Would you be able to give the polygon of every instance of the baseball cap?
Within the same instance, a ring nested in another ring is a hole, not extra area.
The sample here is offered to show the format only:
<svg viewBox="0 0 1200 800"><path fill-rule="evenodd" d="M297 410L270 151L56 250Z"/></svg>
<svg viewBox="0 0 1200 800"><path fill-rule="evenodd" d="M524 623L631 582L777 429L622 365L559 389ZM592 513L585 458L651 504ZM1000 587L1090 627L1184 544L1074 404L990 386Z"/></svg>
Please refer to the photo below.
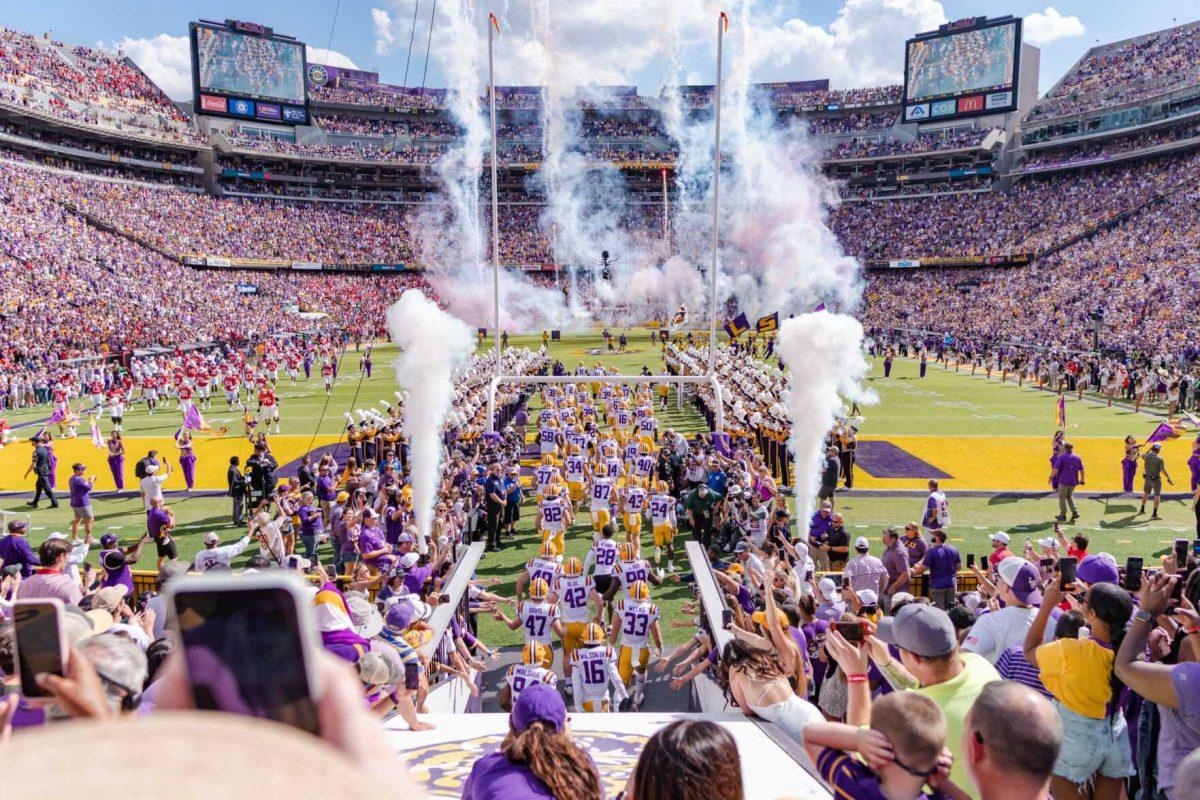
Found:
<svg viewBox="0 0 1200 800"><path fill-rule="evenodd" d="M892 595L891 601L893 607L902 603L907 603L915 601L915 596L908 592L897 592Z"/></svg>
<svg viewBox="0 0 1200 800"><path fill-rule="evenodd" d="M101 609L111 613L116 611L119 606L126 595L128 590L126 586L118 584L113 586L103 587L94 593L91 607L94 609Z"/></svg>
<svg viewBox="0 0 1200 800"><path fill-rule="evenodd" d="M751 616L751 620L764 628L768 627L768 621L765 611L755 611ZM777 621L781 627L786 627L787 621L786 615L780 613Z"/></svg>
<svg viewBox="0 0 1200 800"><path fill-rule="evenodd" d="M407 628L411 623L414 615L412 606L408 601L401 600L390 607L387 612L385 622L388 629L394 631L401 631Z"/></svg>
<svg viewBox="0 0 1200 800"><path fill-rule="evenodd" d="M410 569L418 563L419 559L419 554L410 552L401 557L400 562L401 566L406 569Z"/></svg>
<svg viewBox="0 0 1200 800"><path fill-rule="evenodd" d="M823 501L820 505L820 510L832 510L832 504L828 501Z"/></svg>
<svg viewBox="0 0 1200 800"><path fill-rule="evenodd" d="M881 640L922 657L939 657L952 653L958 644L954 626L946 612L928 604L909 604L900 609L894 617L886 617L880 620L877 627L877 635Z"/></svg>
<svg viewBox="0 0 1200 800"><path fill-rule="evenodd" d="M978 610L982 603L982 597L979 592L972 591L962 595L961 602L964 607L971 612L974 613Z"/></svg>
<svg viewBox="0 0 1200 800"><path fill-rule="evenodd" d="M369 639L378 635L383 628L384 620L377 607L365 596L355 593L351 593L346 596L347 607L356 631L361 637Z"/></svg>
<svg viewBox="0 0 1200 800"><path fill-rule="evenodd" d="M219 542L219 537L217 533L213 532L205 533L204 540L203 540L206 545L211 544L215 544Z"/></svg>
<svg viewBox="0 0 1200 800"><path fill-rule="evenodd" d="M877 606L879 602L878 594L874 590L864 589L856 592L856 595L860 603L865 606Z"/></svg>
<svg viewBox="0 0 1200 800"><path fill-rule="evenodd" d="M391 673L390 669L387 663L379 653L367 652L358 660L358 668L359 676L364 684L376 686L386 684Z"/></svg>
<svg viewBox="0 0 1200 800"><path fill-rule="evenodd" d="M867 538L862 536L860 536L855 539L855 543L854 545L856 550L862 550L864 551L869 550L869 542Z"/></svg>
<svg viewBox="0 0 1200 800"><path fill-rule="evenodd" d="M1041 602L1041 595L1039 589L1039 571L1033 564L1022 558L1015 556L1010 556L1000 561L996 569L1000 577L1011 589L1018 601L1035 606Z"/></svg>
<svg viewBox="0 0 1200 800"><path fill-rule="evenodd" d="M997 532L992 534L990 538L992 542L999 542L1005 545L1010 544L1010 536L1006 533L1002 531Z"/></svg>
<svg viewBox="0 0 1200 800"><path fill-rule="evenodd" d="M401 533L397 538L397 544L414 543L414 539L411 535L406 533Z"/></svg>
<svg viewBox="0 0 1200 800"><path fill-rule="evenodd" d="M818 588L820 592L826 599L831 600L837 596L837 587L834 581L830 578L822 578L818 583Z"/></svg>
<svg viewBox="0 0 1200 800"><path fill-rule="evenodd" d="M100 537L100 544L105 547L107 547L117 543L118 538L115 534L107 533Z"/></svg>
<svg viewBox="0 0 1200 800"><path fill-rule="evenodd" d="M363 518L375 518L379 515L373 509L369 508L363 510Z"/></svg>
<svg viewBox="0 0 1200 800"><path fill-rule="evenodd" d="M510 724L515 732L521 733L535 722L542 721L550 724L556 732L561 730L566 721L566 707L558 691L543 683L536 683L522 690L513 706L510 718Z"/></svg>
<svg viewBox="0 0 1200 800"><path fill-rule="evenodd" d="M101 564L106 570L113 571L119 570L126 565L126 559L125 554L119 551L113 550L104 553L101 559Z"/></svg>
<svg viewBox="0 0 1200 800"><path fill-rule="evenodd" d="M341 503L345 503L349 498L349 493L345 491L341 491L336 494L335 502Z"/></svg>
<svg viewBox="0 0 1200 800"><path fill-rule="evenodd" d="M1077 567L1076 575L1078 579L1088 584L1105 583L1119 584L1119 575L1117 563L1109 553L1096 553L1087 556L1081 560Z"/></svg>
<svg viewBox="0 0 1200 800"><path fill-rule="evenodd" d="M741 553L746 552L750 550L750 545L743 541L738 543L735 547L734 552L737 553Z"/></svg>

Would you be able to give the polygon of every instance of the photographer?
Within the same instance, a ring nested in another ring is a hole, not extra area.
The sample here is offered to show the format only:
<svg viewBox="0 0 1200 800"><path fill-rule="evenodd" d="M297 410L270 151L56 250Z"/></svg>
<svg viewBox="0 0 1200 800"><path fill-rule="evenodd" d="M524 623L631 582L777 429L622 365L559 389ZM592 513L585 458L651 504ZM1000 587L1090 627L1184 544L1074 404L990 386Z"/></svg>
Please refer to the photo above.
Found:
<svg viewBox="0 0 1200 800"><path fill-rule="evenodd" d="M278 467L278 461L270 454L267 442L263 441L255 444L253 455L246 462L246 474L249 484L251 504L257 506L262 500L270 498L274 490L276 481L275 474Z"/></svg>
<svg viewBox="0 0 1200 800"><path fill-rule="evenodd" d="M248 482L247 478L239 469L240 461L238 456L231 456L227 473L228 495L231 499L232 511L232 526L241 527L244 523Z"/></svg>

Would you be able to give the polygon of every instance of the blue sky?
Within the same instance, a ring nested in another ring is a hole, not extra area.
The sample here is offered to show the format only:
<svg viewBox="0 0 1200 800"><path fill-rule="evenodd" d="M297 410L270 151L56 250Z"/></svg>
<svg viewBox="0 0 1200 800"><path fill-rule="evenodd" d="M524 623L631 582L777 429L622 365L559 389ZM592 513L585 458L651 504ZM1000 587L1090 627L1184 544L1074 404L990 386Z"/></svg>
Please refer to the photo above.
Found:
<svg viewBox="0 0 1200 800"><path fill-rule="evenodd" d="M742 45L753 50L748 63L756 81L829 77L837 87L899 82L904 37L939 21L978 15L1018 14L1027 18L1027 38L1040 40L1042 89L1048 88L1089 46L1168 27L1189 3L1148 0L1133 4L1108 0L1057 0L1053 2L936 0L742 0L750 3L748 18L753 35ZM420 83L432 0L342 0L333 33L335 0L171 2L57 0L49 3L6 3L2 24L36 34L49 30L62 41L113 47L120 43L173 97L189 96L188 55L183 40L188 20L236 18L264 23L306 41L312 47L332 47L331 60L379 71L383 80L398 83L403 79L414 7L420 5L409 84ZM713 18L718 7L733 11L737 3L704 0L499 0L492 7L481 2L471 28L482 33L485 13L493 7L505 22L505 33L498 45L502 83L542 83L545 75L574 74L579 81L638 83L643 91L656 92L666 77L668 38L676 36L680 80L711 83ZM444 86L462 53L482 46L449 34L446 14L463 0L440 0L427 84ZM549 14L554 54L532 30L539 14Z"/></svg>

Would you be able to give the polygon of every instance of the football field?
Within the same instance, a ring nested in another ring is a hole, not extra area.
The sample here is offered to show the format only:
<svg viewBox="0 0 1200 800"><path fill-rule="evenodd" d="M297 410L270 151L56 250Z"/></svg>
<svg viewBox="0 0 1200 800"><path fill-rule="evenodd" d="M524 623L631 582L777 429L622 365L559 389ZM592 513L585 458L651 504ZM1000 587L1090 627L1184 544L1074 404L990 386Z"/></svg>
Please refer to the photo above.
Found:
<svg viewBox="0 0 1200 800"><path fill-rule="evenodd" d="M1006 529L1017 547L1023 539L1047 535L1058 505L1048 493L1050 442L1055 429L1053 394L930 364L926 378L919 378L916 362L897 359L890 378L883 378L881 361L874 365L867 383L880 400L861 409L859 462L853 490L835 496L851 535L866 535L878 552L880 528L920 518L928 477L938 477L951 502L953 542L964 552L984 553L990 532ZM91 445L85 421L76 440L56 440L58 486L64 490L72 462L83 461L98 478L96 533L116 532L126 544L134 542L145 527L132 466L147 450L156 449L176 468L165 489L180 524L176 535L184 559L200 548L203 534L215 529L226 543L240 535L230 525L224 477L230 456L251 454L238 413L226 411L224 398L215 398L207 421L230 430L222 437L197 436L197 491L185 496L172 436L182 422L172 403L153 417L137 406L126 414L126 494L115 497L104 452ZM1128 433L1144 439L1162 419L1158 415L1067 398L1067 434L1087 466L1087 483L1077 500L1082 519L1066 529L1090 536L1092 551L1108 551L1121 560L1132 554L1151 556L1166 553L1174 539L1196 535L1191 502L1181 496L1164 501L1159 522L1138 514L1138 497L1120 493L1121 439ZM382 344L373 350L374 374L369 380L359 369L360 354L350 349L342 360L334 392L327 399L319 375L292 386L285 377L280 384L282 432L270 440L282 467L311 449L336 443L345 425L344 413L395 398L394 349ZM0 510L30 516L34 545L52 531L69 529L71 514L65 503L57 510L29 510L32 481L23 476L32 452L27 438L42 428L50 409L41 406L6 416L20 440L0 451ZM605 363L632 375L646 365L653 373L662 369L661 353L646 329L628 330L629 352L609 354L599 333L569 335L550 344L550 353L572 371L577 364ZM538 541L531 525L536 508L526 503L516 540L500 553L486 556L479 577L501 579L500 594L509 593L524 561L535 553ZM1165 443L1164 455L1177 492L1188 492L1187 460L1194 434ZM704 419L689 406L677 412L673 394L669 412L660 412L661 426L689 432L700 430ZM670 584L654 592L668 619L690 595L684 585ZM567 555L583 556L591 537L586 512L567 536ZM487 620L481 630L489 644L518 643L519 635ZM540 336L510 337L511 346L540 347ZM684 640L686 629L664 630L670 643ZM146 548L140 567L153 568L153 548ZM103 418L100 428L106 437L110 424Z"/></svg>

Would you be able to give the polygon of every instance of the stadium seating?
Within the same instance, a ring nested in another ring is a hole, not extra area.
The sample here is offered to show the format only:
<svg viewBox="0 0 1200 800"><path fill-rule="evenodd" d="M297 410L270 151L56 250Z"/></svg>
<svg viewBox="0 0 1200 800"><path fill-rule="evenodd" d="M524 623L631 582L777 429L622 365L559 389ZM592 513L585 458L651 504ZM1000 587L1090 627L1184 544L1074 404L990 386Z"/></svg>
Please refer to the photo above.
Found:
<svg viewBox="0 0 1200 800"><path fill-rule="evenodd" d="M1137 101L1200 83L1200 24L1193 23L1093 48L1075 66L1034 108L1026 119L1030 122L1092 111Z"/></svg>

